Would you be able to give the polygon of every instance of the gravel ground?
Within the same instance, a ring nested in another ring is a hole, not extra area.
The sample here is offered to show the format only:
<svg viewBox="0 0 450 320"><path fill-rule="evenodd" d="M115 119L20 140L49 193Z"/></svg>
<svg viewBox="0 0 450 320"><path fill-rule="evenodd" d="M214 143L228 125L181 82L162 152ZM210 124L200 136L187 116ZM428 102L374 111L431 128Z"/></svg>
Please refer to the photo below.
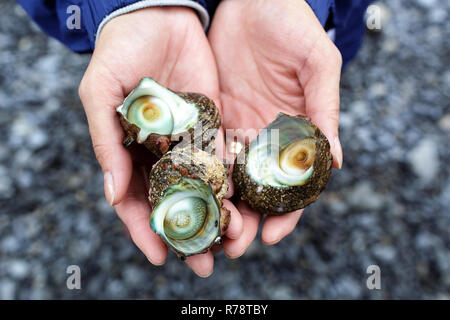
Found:
<svg viewBox="0 0 450 320"><path fill-rule="evenodd" d="M369 34L357 58L344 73L342 85L341 137L345 158L343 170L334 172L328 188L319 201L308 208L293 233L276 246L264 246L258 238L240 260L229 260L222 254L217 255L215 273L209 279L200 279L171 253L163 267L152 267L126 236L119 220L104 199L101 172L93 154L85 117L77 93L77 87L90 56L73 54L56 41L46 37L12 0L0 3L0 299L45 299L115 298L194 299L200 298L227 299L263 298L274 299L321 298L450 298L450 166L450 105L450 36L449 3L427 0L382 2L386 19L382 32ZM381 290L369 290L366 286L366 267L375 264L381 268ZM82 290L68 290L66 268L70 265L80 265Z"/></svg>

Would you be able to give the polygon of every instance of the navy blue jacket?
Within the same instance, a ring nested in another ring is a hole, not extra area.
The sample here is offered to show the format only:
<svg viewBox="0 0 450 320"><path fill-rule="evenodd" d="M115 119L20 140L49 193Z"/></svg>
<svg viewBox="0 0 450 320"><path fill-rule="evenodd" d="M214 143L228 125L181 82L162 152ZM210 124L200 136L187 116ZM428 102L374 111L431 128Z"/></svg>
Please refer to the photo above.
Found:
<svg viewBox="0 0 450 320"><path fill-rule="evenodd" d="M17 0L37 24L49 35L58 39L75 52L88 52L93 50L95 46L95 36L102 21L112 13L118 10L146 0L29 0ZM355 56L362 41L364 30L363 17L365 10L372 0L307 0L319 20L326 30L335 28L335 42L343 57L344 65ZM205 9L211 19L220 0L179 0L174 2L190 2L195 6L199 5ZM72 5L77 5L81 10L81 28L68 29L66 23L72 12L67 8ZM170 2L166 0L147 0L149 3L162 4ZM208 21L204 19L203 24L207 27Z"/></svg>

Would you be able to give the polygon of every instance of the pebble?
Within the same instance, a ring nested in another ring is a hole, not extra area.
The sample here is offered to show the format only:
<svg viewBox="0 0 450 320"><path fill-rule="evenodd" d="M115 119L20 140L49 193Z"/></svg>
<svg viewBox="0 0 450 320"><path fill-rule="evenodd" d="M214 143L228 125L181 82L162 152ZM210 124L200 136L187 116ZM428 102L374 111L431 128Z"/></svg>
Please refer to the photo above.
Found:
<svg viewBox="0 0 450 320"><path fill-rule="evenodd" d="M440 128L444 131L450 131L450 114L446 114L440 119L438 124Z"/></svg>
<svg viewBox="0 0 450 320"><path fill-rule="evenodd" d="M384 82L378 82L376 83L375 83L369 87L369 94L375 98L378 98L383 97L387 94L388 90Z"/></svg>
<svg viewBox="0 0 450 320"><path fill-rule="evenodd" d="M437 0L417 0L418 3L424 7L428 9L428 8L432 8L438 5L438 4Z"/></svg>
<svg viewBox="0 0 450 320"><path fill-rule="evenodd" d="M9 175L7 175L7 169L4 167L0 165L0 199L6 199L11 198L14 194L14 186L13 181Z"/></svg>
<svg viewBox="0 0 450 320"><path fill-rule="evenodd" d="M3 300L11 300L16 298L16 290L17 288L15 282L10 280L3 280L5 281L0 281L0 299Z"/></svg>
<svg viewBox="0 0 450 320"><path fill-rule="evenodd" d="M440 23L444 22L447 18L448 14L446 10L445 9L438 6L437 6L431 10L430 13L430 20L435 23Z"/></svg>
<svg viewBox="0 0 450 320"><path fill-rule="evenodd" d="M373 210L377 210L381 208L384 203L384 199L382 195L376 192L370 182L365 181L361 182L349 191L348 196L348 200L354 207L362 209Z"/></svg>
<svg viewBox="0 0 450 320"><path fill-rule="evenodd" d="M20 244L18 240L15 236L10 235L3 238L0 244L0 248L2 252L7 253L12 253L10 254L17 252L18 249L19 251L20 245Z"/></svg>
<svg viewBox="0 0 450 320"><path fill-rule="evenodd" d="M361 295L361 291L362 291L361 285L363 282L359 283L352 278L348 276L344 276L340 278L339 278L336 284L335 285L336 294L337 294L336 298L341 299L355 299Z"/></svg>
<svg viewBox="0 0 450 320"><path fill-rule="evenodd" d="M394 247L383 245L377 245L373 247L373 252L375 256L385 262L392 262L396 256L396 252Z"/></svg>
<svg viewBox="0 0 450 320"><path fill-rule="evenodd" d="M9 272L9 273L12 277L20 280L25 278L29 273L29 265L26 261L20 260L11 260L13 261L8 261L7 268Z"/></svg>
<svg viewBox="0 0 450 320"><path fill-rule="evenodd" d="M421 249L428 250L439 244L439 239L435 237L435 236L431 234L426 232L422 232L416 236L416 246Z"/></svg>
<svg viewBox="0 0 450 320"><path fill-rule="evenodd" d="M435 141L430 138L424 138L423 140L419 141L417 145L410 151L407 158L411 167L416 175L422 183L427 184L431 183L435 178L439 171L440 166L439 162L438 153L438 148Z"/></svg>
<svg viewBox="0 0 450 320"><path fill-rule="evenodd" d="M19 146L24 144L29 146L32 150L38 149L46 145L48 141L48 136L44 130L38 127L38 125L33 121L31 116L20 116L13 122L12 127L12 144Z"/></svg>
<svg viewBox="0 0 450 320"><path fill-rule="evenodd" d="M273 299L278 300L283 300L292 299L292 294L293 296L292 289L288 286L277 286L279 287L272 288L271 291L273 290L274 291L270 293L273 295Z"/></svg>
<svg viewBox="0 0 450 320"><path fill-rule="evenodd" d="M0 34L0 49L5 49L13 42L11 37L8 35L4 34Z"/></svg>
<svg viewBox="0 0 450 320"><path fill-rule="evenodd" d="M370 113L369 107L366 101L361 100L357 100L351 104L349 108L350 110L351 115L354 116L361 118L368 116Z"/></svg>

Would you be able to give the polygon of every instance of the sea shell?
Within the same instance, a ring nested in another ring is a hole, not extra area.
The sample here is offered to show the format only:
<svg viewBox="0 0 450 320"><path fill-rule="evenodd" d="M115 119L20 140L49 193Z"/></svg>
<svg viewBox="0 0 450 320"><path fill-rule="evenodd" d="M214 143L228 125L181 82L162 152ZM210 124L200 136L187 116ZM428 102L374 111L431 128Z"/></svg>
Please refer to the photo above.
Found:
<svg viewBox="0 0 450 320"><path fill-rule="evenodd" d="M233 172L233 182L242 199L246 200L251 207L260 212L275 215L279 215L306 207L310 203L314 202L325 187L330 177L332 168L332 158L328 141L321 131L307 119L299 116L291 116L280 113L274 121L261 131L257 138L245 146L236 159Z"/></svg>
<svg viewBox="0 0 450 320"><path fill-rule="evenodd" d="M203 149L210 145L220 124L220 114L213 101L204 95L197 93L186 93L174 92L160 84L151 78L143 78L138 85L124 100L123 104L116 109L119 115L120 122L127 134L123 144L127 146L135 141L146 146L151 151L159 157L165 153L178 142L186 137L192 142L200 142L199 148Z"/></svg>
<svg viewBox="0 0 450 320"><path fill-rule="evenodd" d="M167 153L155 164L150 173L149 179L150 191L150 198L153 208L151 219L151 227L162 239L181 258L200 253L206 252L213 244L221 242L221 237L226 230L230 219L230 212L222 206L222 199L228 189L227 171L221 161L214 156L197 149L178 148Z"/></svg>

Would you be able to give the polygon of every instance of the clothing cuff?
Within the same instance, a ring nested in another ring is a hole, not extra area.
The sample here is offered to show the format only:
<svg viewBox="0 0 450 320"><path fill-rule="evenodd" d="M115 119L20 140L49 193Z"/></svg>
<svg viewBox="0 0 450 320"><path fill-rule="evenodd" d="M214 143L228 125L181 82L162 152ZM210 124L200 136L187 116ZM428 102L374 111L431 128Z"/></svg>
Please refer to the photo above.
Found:
<svg viewBox="0 0 450 320"><path fill-rule="evenodd" d="M332 19L334 8L335 5L334 0L306 0L306 1L312 9L323 27L327 30L328 30L334 27L334 25Z"/></svg>
<svg viewBox="0 0 450 320"><path fill-rule="evenodd" d="M205 30L208 28L210 20L209 14L204 5L205 5L204 0L143 0L139 1L121 0L110 0L106 1L88 0L83 3L84 8L82 9L83 19L88 33L91 49L94 50L96 42L103 28L109 21L118 16L134 11L145 8L157 6L183 6L192 8L196 11Z"/></svg>

